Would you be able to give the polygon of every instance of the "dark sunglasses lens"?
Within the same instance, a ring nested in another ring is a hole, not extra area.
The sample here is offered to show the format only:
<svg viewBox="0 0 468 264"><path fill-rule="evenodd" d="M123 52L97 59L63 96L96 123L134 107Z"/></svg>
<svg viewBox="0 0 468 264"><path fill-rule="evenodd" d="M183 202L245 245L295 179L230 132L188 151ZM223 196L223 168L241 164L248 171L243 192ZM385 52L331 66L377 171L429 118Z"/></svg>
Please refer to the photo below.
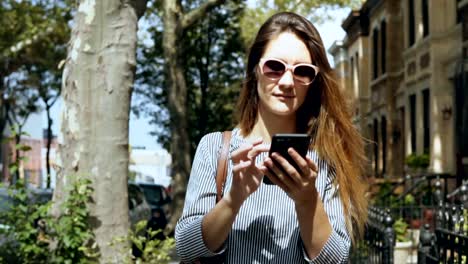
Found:
<svg viewBox="0 0 468 264"><path fill-rule="evenodd" d="M268 77L271 78L280 78L284 72L285 70L285 65L282 63L278 61L273 60L269 60L265 62L263 66L263 74Z"/></svg>
<svg viewBox="0 0 468 264"><path fill-rule="evenodd" d="M316 75L316 72L314 68L310 66L302 65L298 66L294 69L294 77L298 80L304 83L309 83L313 81Z"/></svg>

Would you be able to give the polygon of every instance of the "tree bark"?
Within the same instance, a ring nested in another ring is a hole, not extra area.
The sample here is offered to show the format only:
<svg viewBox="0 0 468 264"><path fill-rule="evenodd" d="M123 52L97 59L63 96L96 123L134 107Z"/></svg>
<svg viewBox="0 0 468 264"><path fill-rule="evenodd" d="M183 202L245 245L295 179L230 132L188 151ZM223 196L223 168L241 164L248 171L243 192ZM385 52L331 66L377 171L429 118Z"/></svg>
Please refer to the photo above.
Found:
<svg viewBox="0 0 468 264"><path fill-rule="evenodd" d="M52 122L53 122L51 117L50 112L51 105L48 105L46 101L47 122L47 137L46 156L46 173L47 171L46 180L46 187L48 190L51 186L50 187L51 181L51 177L50 158L50 152L53 134L52 136Z"/></svg>
<svg viewBox="0 0 468 264"><path fill-rule="evenodd" d="M221 0L208 0L195 9L185 14L183 12L180 0L163 0L162 4L163 10L163 22L164 26L163 37L163 48L165 61L167 66L166 75L168 82L168 106L170 114L170 124L171 136L170 151L172 158L173 198L172 206L173 212L172 216L168 224L169 231L172 231L182 212L187 185L191 167L190 144L188 131L187 108L187 87L184 72L184 65L183 50L178 45L184 36L184 30L193 25L196 21L204 16L210 9L225 1Z"/></svg>
<svg viewBox="0 0 468 264"><path fill-rule="evenodd" d="M136 61L137 28L138 14L144 13L137 7L146 6L146 1L112 0L103 1L91 0L81 0L75 18L67 57L62 77L63 105L61 133L62 137L58 139L57 178L52 213L57 216L60 214L60 206L67 197L67 190L76 177L89 177L92 181L94 192L92 199L88 206L92 217L91 222L100 254L100 262L120 263L122 251L118 248L112 248L108 245L114 238L127 235L129 228L127 189L128 167L129 161L128 146L129 113Z"/></svg>

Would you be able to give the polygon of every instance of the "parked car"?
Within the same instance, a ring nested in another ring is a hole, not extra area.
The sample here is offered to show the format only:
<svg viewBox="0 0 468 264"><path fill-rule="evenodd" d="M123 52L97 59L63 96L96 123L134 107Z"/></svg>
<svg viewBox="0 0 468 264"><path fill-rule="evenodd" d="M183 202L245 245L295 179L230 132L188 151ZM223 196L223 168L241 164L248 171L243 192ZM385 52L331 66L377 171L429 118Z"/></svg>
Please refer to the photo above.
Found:
<svg viewBox="0 0 468 264"><path fill-rule="evenodd" d="M145 197L143 189L137 184L133 182L128 182L128 194L129 216L131 225L133 226L140 221L145 220L150 220L151 216L151 209L150 204Z"/></svg>
<svg viewBox="0 0 468 264"><path fill-rule="evenodd" d="M167 219L171 216L170 205L171 199L166 188L162 185L150 183L139 183L139 186L142 188L146 198L151 208L152 215L146 227L154 231L159 230L164 230L167 224ZM155 238L161 240L165 239L165 236L163 232L158 232Z"/></svg>
<svg viewBox="0 0 468 264"><path fill-rule="evenodd" d="M153 213L156 209L162 209L165 217L168 218L171 216L170 203L172 200L167 190L164 186L158 184L148 183L137 183L143 190L145 196L151 208Z"/></svg>

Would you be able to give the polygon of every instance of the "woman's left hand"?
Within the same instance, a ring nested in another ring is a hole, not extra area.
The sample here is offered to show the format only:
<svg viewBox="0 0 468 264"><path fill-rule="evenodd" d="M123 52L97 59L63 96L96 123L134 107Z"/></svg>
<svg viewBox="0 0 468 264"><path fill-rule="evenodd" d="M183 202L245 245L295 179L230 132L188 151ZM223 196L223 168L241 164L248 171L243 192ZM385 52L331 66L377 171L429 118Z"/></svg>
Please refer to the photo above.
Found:
<svg viewBox="0 0 468 264"><path fill-rule="evenodd" d="M289 148L288 153L296 163L300 169L298 170L283 157L279 153L274 153L271 155L272 159L268 158L264 162L266 168L263 169L263 173L274 183L285 191L294 201L296 205L301 205L310 204L310 202L315 201L317 192L315 186L315 182L318 171L316 164L308 157L304 158L297 153L293 148Z"/></svg>

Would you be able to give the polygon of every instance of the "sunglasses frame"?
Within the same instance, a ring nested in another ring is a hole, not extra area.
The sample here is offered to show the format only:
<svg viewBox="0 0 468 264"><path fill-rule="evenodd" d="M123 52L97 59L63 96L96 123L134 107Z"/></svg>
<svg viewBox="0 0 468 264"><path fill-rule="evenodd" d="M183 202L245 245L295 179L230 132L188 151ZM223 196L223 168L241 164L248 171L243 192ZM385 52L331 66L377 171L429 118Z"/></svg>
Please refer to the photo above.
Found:
<svg viewBox="0 0 468 264"><path fill-rule="evenodd" d="M282 60L274 58L261 58L259 62L260 73L267 78L271 80L279 80L287 71L291 70L292 75L294 80L298 81L300 84L305 85L310 85L315 79L320 71L319 67L315 65L307 63L301 63L293 65L291 65L287 63ZM269 60L278 62L284 65L285 69L281 76L277 78L274 78L266 76L263 71L263 68L266 62L271 61ZM296 78L294 72L295 68L301 66L305 66L312 67L315 71L315 75L313 79L308 83L305 83Z"/></svg>

